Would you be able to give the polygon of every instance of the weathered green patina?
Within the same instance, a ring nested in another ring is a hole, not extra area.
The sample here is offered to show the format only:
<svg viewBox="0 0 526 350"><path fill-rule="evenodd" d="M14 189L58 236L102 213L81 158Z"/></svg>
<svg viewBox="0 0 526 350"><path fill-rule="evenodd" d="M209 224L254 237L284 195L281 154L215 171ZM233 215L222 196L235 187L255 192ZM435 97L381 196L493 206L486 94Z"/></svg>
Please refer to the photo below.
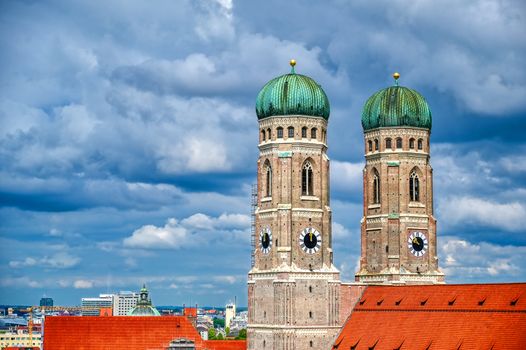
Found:
<svg viewBox="0 0 526 350"><path fill-rule="evenodd" d="M431 112L425 98L416 91L406 87L396 85L381 90L372 95L365 103L362 113L362 124L364 131L382 127L390 127L407 126L431 129L432 123Z"/></svg>
<svg viewBox="0 0 526 350"><path fill-rule="evenodd" d="M260 119L272 116L289 115L301 115L322 117L328 120L330 112L330 108L328 99L325 93L319 84L309 77L299 74L295 74L293 69L292 73L283 75L273 79L266 84L261 90L258 95L256 103L256 112L259 120Z"/></svg>

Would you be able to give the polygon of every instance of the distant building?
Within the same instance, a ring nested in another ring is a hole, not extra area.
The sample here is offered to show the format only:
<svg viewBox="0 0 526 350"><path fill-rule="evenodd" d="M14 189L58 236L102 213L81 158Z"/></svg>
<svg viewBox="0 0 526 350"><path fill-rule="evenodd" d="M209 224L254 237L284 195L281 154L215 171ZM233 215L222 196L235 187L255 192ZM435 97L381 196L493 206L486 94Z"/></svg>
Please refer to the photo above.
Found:
<svg viewBox="0 0 526 350"><path fill-rule="evenodd" d="M53 299L48 297L44 297L40 299L40 306L48 307L53 306Z"/></svg>
<svg viewBox="0 0 526 350"><path fill-rule="evenodd" d="M113 294L100 294L98 298L97 297L89 298L82 298L81 300L82 312L82 316L99 316L101 308L113 308Z"/></svg>
<svg viewBox="0 0 526 350"><path fill-rule="evenodd" d="M10 332L0 333L0 349L3 349L7 347L40 347L42 343L42 337L40 333L33 333L31 337L28 333L20 330L16 332Z"/></svg>
<svg viewBox="0 0 526 350"><path fill-rule="evenodd" d="M225 328L229 328L232 320L235 317L236 313L236 307L235 303L230 303L226 305L225 312Z"/></svg>
<svg viewBox="0 0 526 350"><path fill-rule="evenodd" d="M113 295L113 316L123 316L128 315L129 312L136 306L139 299L139 294L134 292L128 291L122 291L117 294Z"/></svg>
<svg viewBox="0 0 526 350"><path fill-rule="evenodd" d="M149 292L144 284L140 292L140 298L137 303L135 307L129 311L128 316L160 316L159 312L156 308L152 306L152 301L148 296Z"/></svg>
<svg viewBox="0 0 526 350"><path fill-rule="evenodd" d="M107 308L100 308L99 311L99 316L113 316L113 309L109 307Z"/></svg>

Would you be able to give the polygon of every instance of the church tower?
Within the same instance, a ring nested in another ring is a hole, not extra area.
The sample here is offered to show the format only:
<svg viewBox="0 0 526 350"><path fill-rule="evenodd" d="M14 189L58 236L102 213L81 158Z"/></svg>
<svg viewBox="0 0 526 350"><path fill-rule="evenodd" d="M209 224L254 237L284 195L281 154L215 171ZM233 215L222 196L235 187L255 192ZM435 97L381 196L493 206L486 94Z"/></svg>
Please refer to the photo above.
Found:
<svg viewBox="0 0 526 350"><path fill-rule="evenodd" d="M429 107L423 96L414 90L398 85L399 73L394 73L395 85L378 91L366 101L362 114L366 163L363 173L364 194L363 215L361 226L361 250L360 269L356 276L357 281L367 283L409 284L425 284L444 283L444 274L438 269L436 220L433 215L433 185L429 141L432 121Z"/></svg>
<svg viewBox="0 0 526 350"><path fill-rule="evenodd" d="M255 214L254 264L248 275L248 349L255 350L271 349L276 350L291 349L300 350L329 348L340 327L339 316L339 297L340 287L339 272L333 264L329 191L329 159L327 155L327 125L330 111L328 99L322 88L312 78L294 72L295 61L291 60L292 72L278 77L265 84L257 97L256 108L259 124L259 153L257 178L258 186L257 206Z"/></svg>

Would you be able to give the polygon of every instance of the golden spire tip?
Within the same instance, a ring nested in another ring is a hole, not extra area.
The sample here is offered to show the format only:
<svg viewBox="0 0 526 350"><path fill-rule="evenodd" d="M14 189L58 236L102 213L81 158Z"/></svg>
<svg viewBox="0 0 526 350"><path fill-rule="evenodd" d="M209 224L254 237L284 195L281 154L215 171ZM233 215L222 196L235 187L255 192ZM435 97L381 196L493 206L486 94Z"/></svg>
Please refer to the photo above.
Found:
<svg viewBox="0 0 526 350"><path fill-rule="evenodd" d="M294 67L296 64L296 60L295 59L291 59L289 63L290 63L291 67Z"/></svg>
<svg viewBox="0 0 526 350"><path fill-rule="evenodd" d="M397 72L396 71L393 75L393 77L396 81L397 80L400 78L400 74Z"/></svg>

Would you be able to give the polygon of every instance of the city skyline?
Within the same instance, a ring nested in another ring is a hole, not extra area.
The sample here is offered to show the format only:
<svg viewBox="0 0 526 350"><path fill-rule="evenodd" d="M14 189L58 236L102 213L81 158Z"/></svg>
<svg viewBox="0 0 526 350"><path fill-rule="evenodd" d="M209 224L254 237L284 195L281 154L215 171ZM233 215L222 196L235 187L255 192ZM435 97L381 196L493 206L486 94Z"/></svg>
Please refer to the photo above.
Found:
<svg viewBox="0 0 526 350"><path fill-rule="evenodd" d="M440 266L448 283L507 282L526 280L526 142L524 138L526 97L525 5L517 1L422 2L409 6L403 1L379 4L334 2L302 6L296 1L254 4L221 0L192 2L157 1L153 6L136 2L98 4L87 2L3 2L0 16L2 64L0 111L0 303L37 304L44 293L58 304L80 304L80 298L122 290L137 290L146 282L155 305L224 305L236 296L240 305L246 306L246 276L250 266L250 189L256 178L258 130L254 107L257 94L267 81L290 71L289 59L297 59L296 72L310 76L322 85L332 105L328 131L333 219L334 261L344 281L353 281L360 253L360 220L362 213L363 134L360 119L363 102L376 91L393 84L391 73L400 72L400 84L417 90L428 100L433 116L431 146Z"/></svg>

